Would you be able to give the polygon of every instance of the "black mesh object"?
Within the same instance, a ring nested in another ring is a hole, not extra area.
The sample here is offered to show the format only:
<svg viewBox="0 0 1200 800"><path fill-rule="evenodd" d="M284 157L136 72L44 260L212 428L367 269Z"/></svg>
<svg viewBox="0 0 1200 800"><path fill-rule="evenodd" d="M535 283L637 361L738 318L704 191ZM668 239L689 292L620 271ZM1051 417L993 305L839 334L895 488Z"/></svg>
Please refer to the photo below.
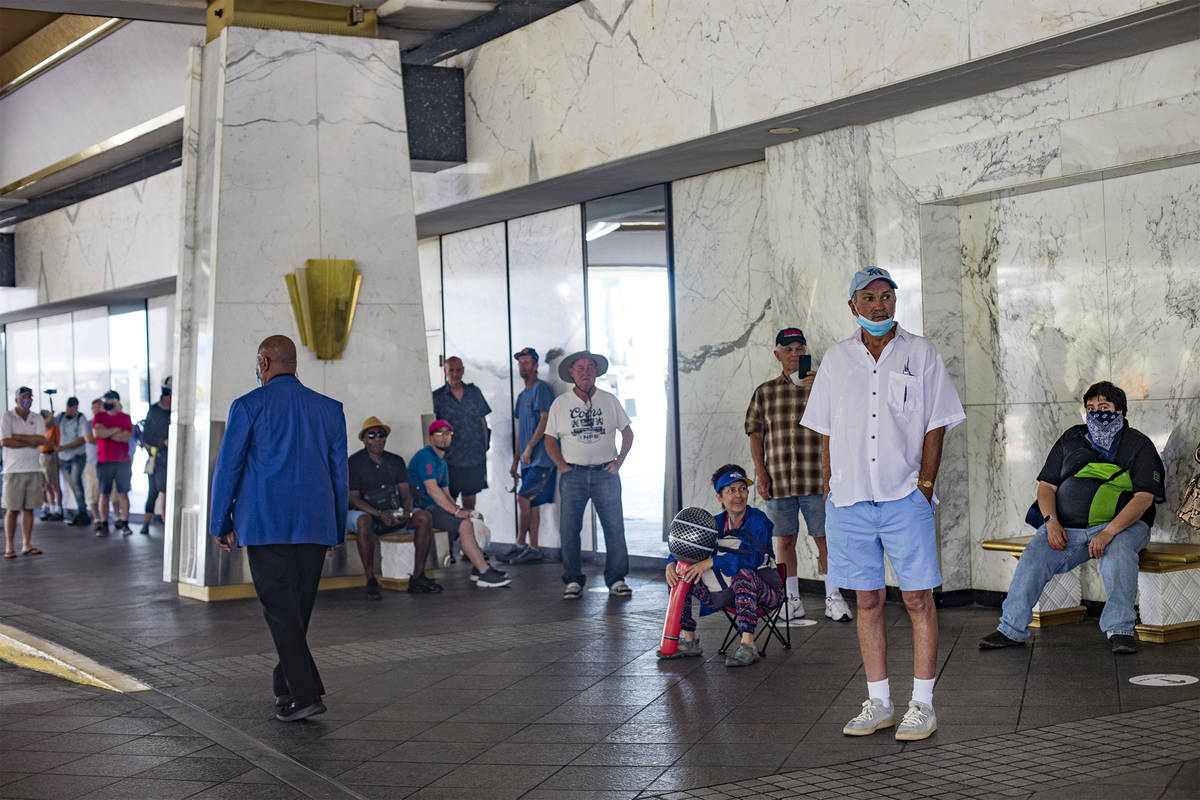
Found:
<svg viewBox="0 0 1200 800"><path fill-rule="evenodd" d="M670 525L668 539L668 551L678 560L687 563L697 563L714 555L717 537L716 522L712 514L704 509L696 507L686 507L676 514Z"/></svg>

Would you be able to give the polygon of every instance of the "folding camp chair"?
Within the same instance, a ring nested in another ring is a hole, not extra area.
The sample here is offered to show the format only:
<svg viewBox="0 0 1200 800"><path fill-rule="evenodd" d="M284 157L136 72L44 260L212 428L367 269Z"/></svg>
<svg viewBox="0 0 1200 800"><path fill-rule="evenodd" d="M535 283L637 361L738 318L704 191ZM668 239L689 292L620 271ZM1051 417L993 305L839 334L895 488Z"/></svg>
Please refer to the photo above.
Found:
<svg viewBox="0 0 1200 800"><path fill-rule="evenodd" d="M761 646L758 651L760 656L764 656L772 638L776 638L785 649L791 649L790 628L785 624L783 634L779 629L780 614L787 608L788 598L784 590L782 603L773 610L758 606L758 628L755 634L756 645L761 641ZM739 639L740 635L736 622L736 608L732 605L727 605L722 609L729 623L729 625L718 653L724 655L727 649ZM776 564L782 586L786 584L786 567L782 564Z"/></svg>

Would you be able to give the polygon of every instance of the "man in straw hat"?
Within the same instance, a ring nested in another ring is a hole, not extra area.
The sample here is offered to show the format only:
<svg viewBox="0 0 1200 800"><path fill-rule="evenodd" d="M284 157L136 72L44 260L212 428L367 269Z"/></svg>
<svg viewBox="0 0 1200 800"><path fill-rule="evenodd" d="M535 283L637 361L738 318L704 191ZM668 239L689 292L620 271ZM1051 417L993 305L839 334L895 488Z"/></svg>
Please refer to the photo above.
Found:
<svg viewBox="0 0 1200 800"><path fill-rule="evenodd" d="M348 458L350 511L347 516L346 531L356 534L358 550L367 580L366 597L370 600L380 600L382 596L374 567L375 548L377 535L407 529L413 532L414 566L408 587L409 593L434 593L442 591L442 587L423 573L432 541L432 516L422 508L414 511L406 462L401 456L384 450L391 429L377 417L371 415L363 423L358 436L364 448Z"/></svg>

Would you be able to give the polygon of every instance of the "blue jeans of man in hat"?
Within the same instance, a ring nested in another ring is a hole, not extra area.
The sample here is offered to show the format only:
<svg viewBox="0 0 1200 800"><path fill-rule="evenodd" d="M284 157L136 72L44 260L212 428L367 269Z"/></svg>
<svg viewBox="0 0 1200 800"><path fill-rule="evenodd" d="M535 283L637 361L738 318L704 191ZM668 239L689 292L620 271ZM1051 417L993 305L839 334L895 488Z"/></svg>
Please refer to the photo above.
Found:
<svg viewBox="0 0 1200 800"><path fill-rule="evenodd" d="M610 586L626 577L629 567L628 551L625 538L620 476L605 470L604 465L586 466L574 465L572 469L561 474L559 478L561 513L561 543L564 568L563 583L577 582L582 586L587 581L581 567L581 533L584 513L589 499L593 502L605 539L606 555L604 572L606 585Z"/></svg>

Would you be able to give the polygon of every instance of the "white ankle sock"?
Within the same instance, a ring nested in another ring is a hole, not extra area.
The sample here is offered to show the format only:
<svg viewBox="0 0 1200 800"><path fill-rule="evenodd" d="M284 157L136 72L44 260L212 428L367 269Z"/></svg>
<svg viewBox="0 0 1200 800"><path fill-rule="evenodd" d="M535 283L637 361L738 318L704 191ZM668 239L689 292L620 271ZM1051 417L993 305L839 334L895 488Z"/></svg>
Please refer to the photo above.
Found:
<svg viewBox="0 0 1200 800"><path fill-rule="evenodd" d="M798 585L798 576L787 576L785 583L787 594L792 597L799 596Z"/></svg>
<svg viewBox="0 0 1200 800"><path fill-rule="evenodd" d="M886 706L890 707L892 703L890 696L890 690L889 679L885 678L879 681L867 681L869 699L882 701Z"/></svg>
<svg viewBox="0 0 1200 800"><path fill-rule="evenodd" d="M918 679L914 678L914 682L912 699L932 706L932 698L935 681L935 679Z"/></svg>
<svg viewBox="0 0 1200 800"><path fill-rule="evenodd" d="M830 577L826 574L824 577L825 591L825 596L829 597L840 594L840 589L830 581Z"/></svg>

